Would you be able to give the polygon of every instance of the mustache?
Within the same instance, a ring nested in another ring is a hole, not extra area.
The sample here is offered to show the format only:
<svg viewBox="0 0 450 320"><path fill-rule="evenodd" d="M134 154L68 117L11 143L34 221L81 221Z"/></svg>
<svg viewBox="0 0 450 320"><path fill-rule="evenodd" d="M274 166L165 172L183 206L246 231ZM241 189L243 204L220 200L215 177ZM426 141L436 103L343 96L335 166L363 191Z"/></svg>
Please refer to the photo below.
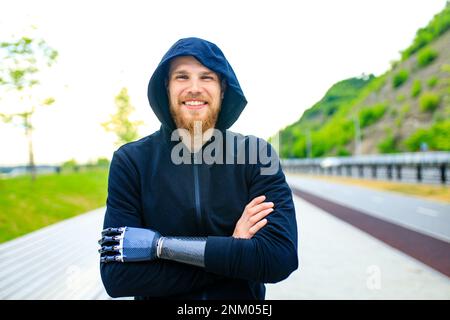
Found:
<svg viewBox="0 0 450 320"><path fill-rule="evenodd" d="M209 99L205 97L204 98L201 94L195 95L190 94L186 96L181 98L182 99L178 99L181 101L185 101L191 99L195 99L205 101L209 101Z"/></svg>

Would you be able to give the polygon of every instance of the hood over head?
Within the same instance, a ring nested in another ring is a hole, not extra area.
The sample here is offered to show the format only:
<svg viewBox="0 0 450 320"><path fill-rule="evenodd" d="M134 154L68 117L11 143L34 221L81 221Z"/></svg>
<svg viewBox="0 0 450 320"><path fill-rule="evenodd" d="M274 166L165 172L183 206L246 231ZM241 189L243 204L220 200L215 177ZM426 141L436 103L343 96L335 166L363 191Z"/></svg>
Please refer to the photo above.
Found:
<svg viewBox="0 0 450 320"><path fill-rule="evenodd" d="M213 43L199 38L191 37L178 40L168 51L164 56L150 79L148 87L148 96L149 102L154 112L162 124L172 130L176 128L169 109L169 102L164 81L167 77L171 59L180 56L192 56L206 67L219 74L221 78L226 80L226 88L219 115L215 127L219 129L228 129L236 121L248 102L243 93L236 76L231 66L220 49Z"/></svg>

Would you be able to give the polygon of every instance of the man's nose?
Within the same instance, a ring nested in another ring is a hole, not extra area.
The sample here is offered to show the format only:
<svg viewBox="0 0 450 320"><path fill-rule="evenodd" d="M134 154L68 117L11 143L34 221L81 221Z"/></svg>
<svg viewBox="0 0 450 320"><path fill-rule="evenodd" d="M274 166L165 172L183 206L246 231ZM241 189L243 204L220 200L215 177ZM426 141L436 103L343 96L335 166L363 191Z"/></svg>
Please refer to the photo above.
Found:
<svg viewBox="0 0 450 320"><path fill-rule="evenodd" d="M201 86L198 79L192 79L190 82L190 86L188 90L190 93L195 94L200 92L201 90Z"/></svg>

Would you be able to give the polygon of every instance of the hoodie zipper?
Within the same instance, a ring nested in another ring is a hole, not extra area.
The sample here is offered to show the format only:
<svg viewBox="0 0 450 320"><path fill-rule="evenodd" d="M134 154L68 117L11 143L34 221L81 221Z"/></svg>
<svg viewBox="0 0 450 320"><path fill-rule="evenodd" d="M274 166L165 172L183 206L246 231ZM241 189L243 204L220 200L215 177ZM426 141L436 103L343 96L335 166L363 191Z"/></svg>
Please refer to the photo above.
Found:
<svg viewBox="0 0 450 320"><path fill-rule="evenodd" d="M193 164L194 184L194 189L195 201L196 215L199 228L202 233L203 233L202 215L201 211L200 194L199 174L198 170L198 166L194 161L194 156L193 154L191 159ZM207 294L206 289L204 289L201 296L201 300L205 300L209 299Z"/></svg>
<svg viewBox="0 0 450 320"><path fill-rule="evenodd" d="M194 184L195 205L196 211L196 216L199 228L201 232L203 232L202 215L201 211L200 194L200 187L199 180L198 165L194 163L194 156L192 156L193 164Z"/></svg>

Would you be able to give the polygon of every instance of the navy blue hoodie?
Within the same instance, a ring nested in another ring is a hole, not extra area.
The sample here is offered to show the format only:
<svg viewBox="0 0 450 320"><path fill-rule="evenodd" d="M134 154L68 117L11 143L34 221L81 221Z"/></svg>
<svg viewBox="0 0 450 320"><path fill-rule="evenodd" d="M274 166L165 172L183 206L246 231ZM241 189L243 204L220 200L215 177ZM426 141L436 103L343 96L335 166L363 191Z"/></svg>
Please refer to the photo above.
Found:
<svg viewBox="0 0 450 320"><path fill-rule="evenodd" d="M179 299L265 299L265 283L274 283L285 279L298 267L297 244L297 228L291 191L280 166L271 174L261 174L262 169L269 166L258 157L256 162L245 161L232 164L196 162L176 164L171 160L171 150L181 142L171 140L171 134L175 126L169 110L165 81L171 59L178 56L192 56L226 80L227 86L216 126L224 135L224 142L217 154L229 152L236 160L238 147L242 145L247 154L251 151L251 141L257 141L260 146L266 146L264 151L273 158L276 154L272 147L261 139L251 136L244 136L227 130L238 118L247 103L234 71L222 52L215 44L198 38L184 38L175 43L164 56L151 78L148 87L148 96L151 107L162 124L160 130L140 140L123 145L114 153L109 172L107 207L103 227L118 227L123 226L149 228L159 231L163 236L198 236L207 237L205 252L205 268L201 268L166 260L134 263L115 263L101 264L101 277L108 294L113 297L134 296L138 299L148 299L159 297ZM267 218L269 222L250 239L236 239L231 236L245 206L254 198L265 194L266 200L274 202L274 210ZM204 145L202 150L214 143L214 137Z"/></svg>

